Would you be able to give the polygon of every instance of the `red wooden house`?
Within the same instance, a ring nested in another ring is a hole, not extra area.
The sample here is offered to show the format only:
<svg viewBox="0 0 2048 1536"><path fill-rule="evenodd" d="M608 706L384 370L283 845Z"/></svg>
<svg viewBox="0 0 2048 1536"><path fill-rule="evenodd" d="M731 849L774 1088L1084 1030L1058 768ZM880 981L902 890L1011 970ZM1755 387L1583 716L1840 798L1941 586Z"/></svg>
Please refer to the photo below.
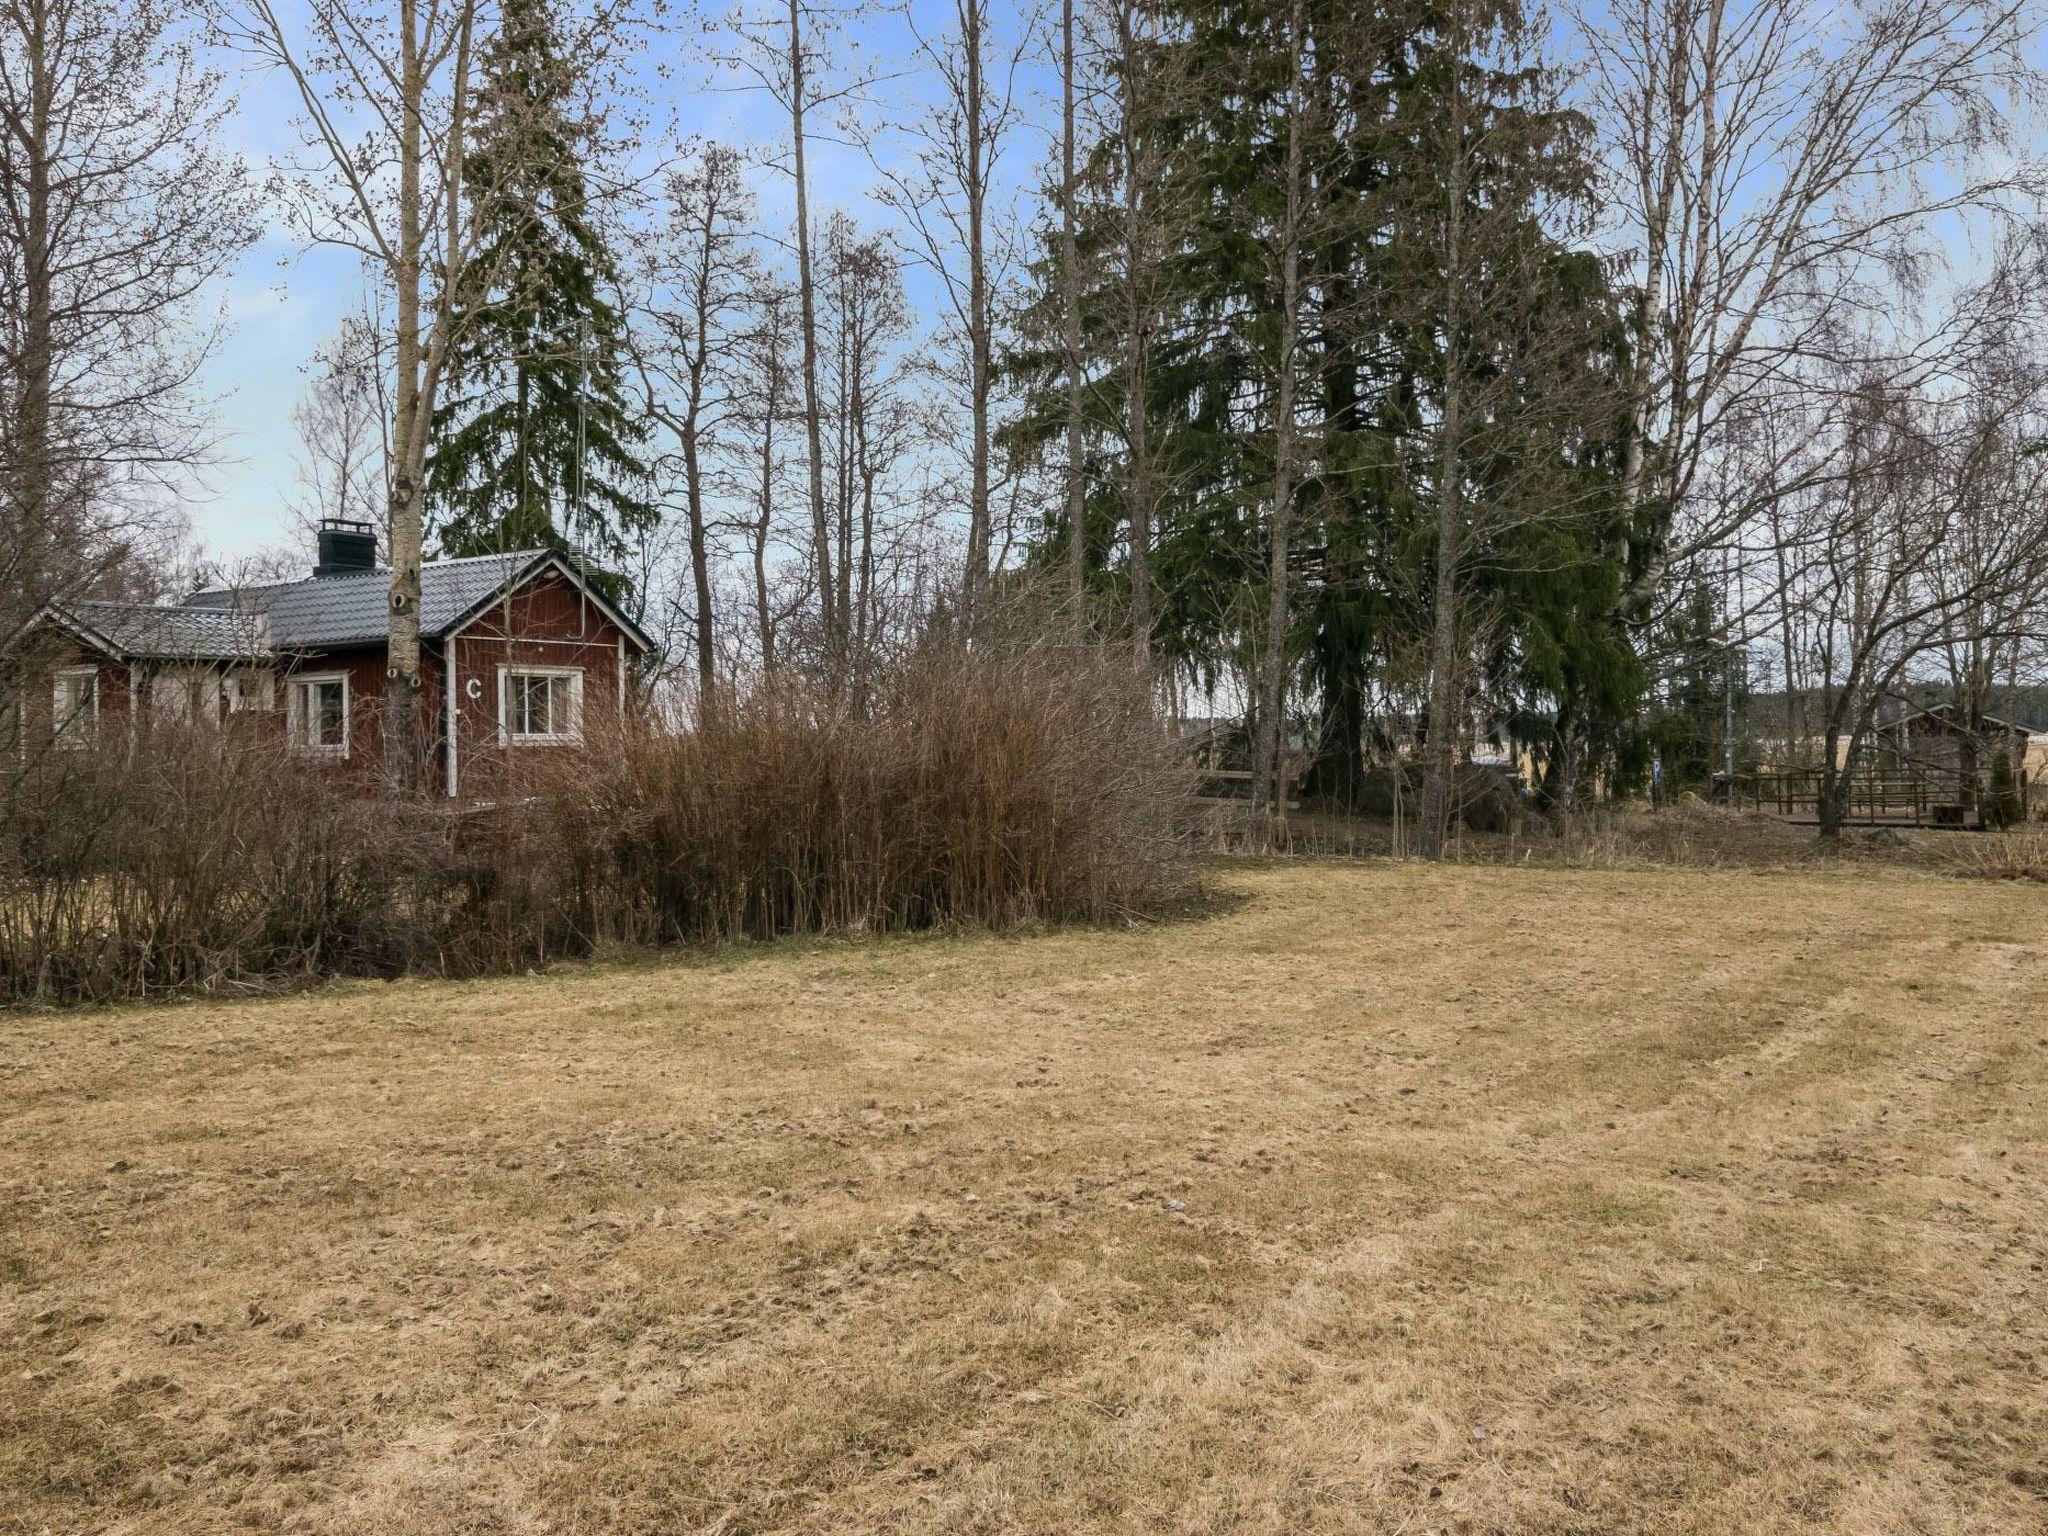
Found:
<svg viewBox="0 0 2048 1536"><path fill-rule="evenodd" d="M144 723L220 721L241 714L273 715L291 750L310 761L373 772L379 758L388 633L390 572L376 565L374 532L365 524L328 522L318 530L318 565L296 581L202 590L175 606L93 601L52 602L39 611L11 647L18 665L47 671L48 692L25 677L23 729L44 730L58 747L134 734ZM423 563L421 570L422 683L435 786L448 797L487 795L510 754L581 747L588 727L626 710L630 669L655 648L645 632L601 593L577 561L557 550L537 549Z"/></svg>

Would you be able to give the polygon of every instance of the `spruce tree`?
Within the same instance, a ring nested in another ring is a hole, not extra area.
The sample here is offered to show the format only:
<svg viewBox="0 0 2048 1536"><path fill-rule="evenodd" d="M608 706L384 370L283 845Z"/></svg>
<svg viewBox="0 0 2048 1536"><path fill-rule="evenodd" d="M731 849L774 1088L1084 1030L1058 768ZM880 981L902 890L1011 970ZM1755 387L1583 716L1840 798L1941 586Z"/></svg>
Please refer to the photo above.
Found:
<svg viewBox="0 0 2048 1536"><path fill-rule="evenodd" d="M645 497L646 471L637 454L646 429L630 413L622 380L623 318L607 297L618 267L592 215L582 160L589 134L574 116L575 75L547 0L506 0L499 28L486 45L473 149L463 171L484 237L469 269L479 281L457 299L464 310L436 415L427 483L434 528L444 555L569 544L597 555L620 553L631 534L651 526L658 515Z"/></svg>
<svg viewBox="0 0 2048 1536"><path fill-rule="evenodd" d="M1467 509L1460 599L1488 620L1469 636L1489 715L1506 718L1562 791L1609 768L1633 717L1643 678L1629 638L1599 612L1619 588L1615 434L1602 409L1627 344L1615 297L1578 224L1590 169L1576 120L1557 105L1520 0L1463 0L1457 28L1441 0L1305 0L1299 21L1308 128L1300 148L1298 404L1292 418L1289 665L1320 720L1309 794L1348 805L1364 785L1367 731L1375 719L1393 728L1421 699L1418 662L1434 611L1436 468L1447 386L1447 294L1483 290L1500 301L1456 321L1469 438L1461 455ZM1266 499L1274 480L1282 265L1275 257L1287 208L1290 106L1298 49L1292 0L1144 0L1148 47L1109 81L1136 100L1162 224L1145 427L1161 490L1149 563L1158 598L1152 624L1159 661L1196 685L1247 667L1249 630L1268 580ZM1119 592L1118 537L1134 520L1122 497L1133 433L1122 381L1117 262L1126 153L1108 136L1088 156L1078 198L1088 565L1098 592ZM1011 435L1019 445L1050 444L1066 430L1067 386L1058 254L1048 249L1043 294L1013 361L1027 404ZM1469 123L1461 165L1468 230L1485 236L1450 275L1443 243L1449 110L1454 92ZM1072 559L1065 502L1049 508L1041 560Z"/></svg>

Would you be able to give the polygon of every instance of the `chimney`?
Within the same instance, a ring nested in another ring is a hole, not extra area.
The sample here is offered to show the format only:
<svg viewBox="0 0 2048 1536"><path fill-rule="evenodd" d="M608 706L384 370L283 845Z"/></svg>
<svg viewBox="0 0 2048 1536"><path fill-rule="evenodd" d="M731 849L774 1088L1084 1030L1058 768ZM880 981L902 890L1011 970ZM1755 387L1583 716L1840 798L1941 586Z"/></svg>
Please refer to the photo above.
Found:
<svg viewBox="0 0 2048 1536"><path fill-rule="evenodd" d="M312 573L315 578L361 573L376 570L377 541L373 525L367 522L326 517L320 521L317 531L317 563Z"/></svg>

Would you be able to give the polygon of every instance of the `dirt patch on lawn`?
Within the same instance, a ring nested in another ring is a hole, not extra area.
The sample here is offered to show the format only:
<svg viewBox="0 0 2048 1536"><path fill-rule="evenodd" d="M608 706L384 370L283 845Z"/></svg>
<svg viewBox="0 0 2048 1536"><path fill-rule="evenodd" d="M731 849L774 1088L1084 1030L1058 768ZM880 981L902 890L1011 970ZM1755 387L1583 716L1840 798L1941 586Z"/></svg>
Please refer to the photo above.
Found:
<svg viewBox="0 0 2048 1536"><path fill-rule="evenodd" d="M761 1531L2039 1531L2048 1520L2048 960L2048 889L1890 874L1427 868L1359 863L1240 868L1221 877L1243 903L1212 919L1119 932L809 945L487 983L350 985L287 1000L14 1018L0 1036L0 1531L451 1533Z"/></svg>

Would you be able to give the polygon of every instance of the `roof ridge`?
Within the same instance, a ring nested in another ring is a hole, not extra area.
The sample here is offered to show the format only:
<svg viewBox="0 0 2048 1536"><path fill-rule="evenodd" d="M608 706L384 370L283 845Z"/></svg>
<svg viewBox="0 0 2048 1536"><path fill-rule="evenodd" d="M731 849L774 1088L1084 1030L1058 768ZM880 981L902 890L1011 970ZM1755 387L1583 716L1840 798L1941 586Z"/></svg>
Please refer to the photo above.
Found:
<svg viewBox="0 0 2048 1536"><path fill-rule="evenodd" d="M391 567L375 566L364 569L316 575L311 573L287 579L243 584L216 584L201 588L189 595L193 597L240 592L271 591L304 586L313 582L331 583L373 576L390 577ZM445 556L422 562L422 570L446 566L490 562L526 561L541 555L558 554L570 559L566 553L547 546L534 546L517 550L466 556Z"/></svg>
<svg viewBox="0 0 2048 1536"><path fill-rule="evenodd" d="M190 596L198 596L272 590L295 585L312 577L298 577L281 580L232 584L225 583L196 589Z"/></svg>
<svg viewBox="0 0 2048 1536"><path fill-rule="evenodd" d="M547 546L535 546L524 549L467 556L445 557L423 563L423 567L472 563L488 561L509 561L517 559L529 559L538 555L562 553Z"/></svg>
<svg viewBox="0 0 2048 1536"><path fill-rule="evenodd" d="M67 598L52 600L54 606L67 609L123 610L169 616L202 616L212 618L227 618L230 610L213 608L192 608L181 602L125 599Z"/></svg>

